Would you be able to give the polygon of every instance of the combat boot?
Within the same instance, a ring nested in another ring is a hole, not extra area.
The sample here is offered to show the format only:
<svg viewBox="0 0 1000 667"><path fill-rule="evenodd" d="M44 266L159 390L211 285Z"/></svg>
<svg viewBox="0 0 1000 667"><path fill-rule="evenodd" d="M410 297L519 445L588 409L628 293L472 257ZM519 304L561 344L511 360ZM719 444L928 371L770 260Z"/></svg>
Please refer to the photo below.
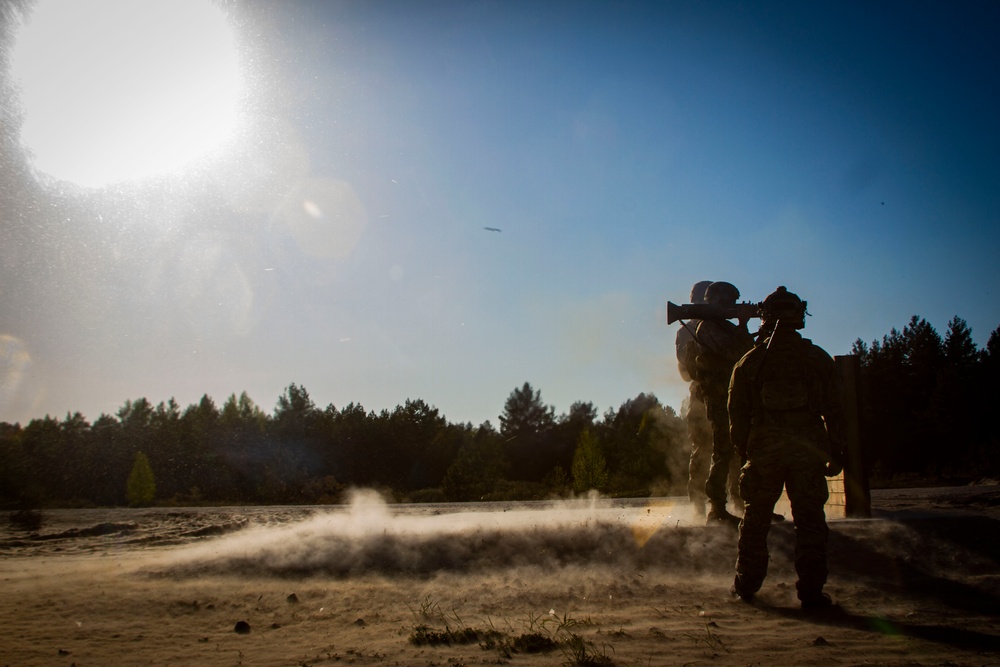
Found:
<svg viewBox="0 0 1000 667"><path fill-rule="evenodd" d="M744 602L749 603L753 602L755 593L746 591L741 588L739 577L738 576L735 580L733 585L730 590L730 595L733 597L737 597Z"/></svg>
<svg viewBox="0 0 1000 667"><path fill-rule="evenodd" d="M739 526L741 519L738 517L730 513L724 508L714 508L708 514L706 525L727 525L735 527Z"/></svg>

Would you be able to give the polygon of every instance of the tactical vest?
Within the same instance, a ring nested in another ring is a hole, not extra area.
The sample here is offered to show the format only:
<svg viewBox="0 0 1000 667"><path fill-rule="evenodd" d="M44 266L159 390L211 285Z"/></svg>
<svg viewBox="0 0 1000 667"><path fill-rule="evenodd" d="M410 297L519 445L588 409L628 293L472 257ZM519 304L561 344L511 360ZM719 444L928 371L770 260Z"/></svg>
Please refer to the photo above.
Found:
<svg viewBox="0 0 1000 667"><path fill-rule="evenodd" d="M753 421L755 426L795 427L813 427L822 426L821 407L822 388L819 384L819 377L812 365L810 354L811 342L805 338L791 344L780 345L770 349L761 346L756 352L760 360L754 377L755 387L753 399Z"/></svg>

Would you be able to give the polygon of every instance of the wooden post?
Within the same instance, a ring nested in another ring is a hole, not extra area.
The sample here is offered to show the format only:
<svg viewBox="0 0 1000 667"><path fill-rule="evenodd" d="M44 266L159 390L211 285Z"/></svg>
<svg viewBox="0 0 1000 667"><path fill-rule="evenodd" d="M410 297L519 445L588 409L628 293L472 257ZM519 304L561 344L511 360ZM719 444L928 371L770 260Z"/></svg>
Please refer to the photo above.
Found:
<svg viewBox="0 0 1000 667"><path fill-rule="evenodd" d="M845 413L847 425L847 440L844 467L845 515L850 518L871 518L871 511L869 481L865 467L860 436L860 395L859 391L860 373L860 358L856 355L841 355L834 358L842 379Z"/></svg>

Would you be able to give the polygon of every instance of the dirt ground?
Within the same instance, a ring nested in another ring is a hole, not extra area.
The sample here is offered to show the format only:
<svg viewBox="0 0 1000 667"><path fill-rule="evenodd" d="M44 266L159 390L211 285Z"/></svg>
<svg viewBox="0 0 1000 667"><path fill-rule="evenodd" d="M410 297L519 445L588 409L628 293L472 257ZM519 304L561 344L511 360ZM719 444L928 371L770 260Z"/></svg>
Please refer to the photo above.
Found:
<svg viewBox="0 0 1000 667"><path fill-rule="evenodd" d="M44 550L32 550L41 540L7 538L0 548L0 665L323 665L340 664L429 665L970 665L1000 665L1000 486L874 492L872 520L831 520L829 592L838 604L829 612L809 614L799 610L794 593L792 521L774 525L769 541L772 556L769 577L753 605L729 597L737 534L733 530L698 526L681 502L660 502L607 514L554 521L548 515L439 514L400 522L385 507L354 511L350 524L325 514L272 526L229 526L172 544L127 542L111 525L100 546L77 550L48 538Z"/></svg>

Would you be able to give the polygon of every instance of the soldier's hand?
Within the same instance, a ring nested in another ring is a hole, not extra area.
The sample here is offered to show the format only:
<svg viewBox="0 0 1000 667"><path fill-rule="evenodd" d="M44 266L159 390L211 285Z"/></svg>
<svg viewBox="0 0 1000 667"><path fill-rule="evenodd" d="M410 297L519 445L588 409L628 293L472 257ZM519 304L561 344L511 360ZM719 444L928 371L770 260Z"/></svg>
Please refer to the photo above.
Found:
<svg viewBox="0 0 1000 667"><path fill-rule="evenodd" d="M843 470L843 465L838 457L834 457L831 461L826 464L824 475L827 477L834 477L840 474Z"/></svg>

